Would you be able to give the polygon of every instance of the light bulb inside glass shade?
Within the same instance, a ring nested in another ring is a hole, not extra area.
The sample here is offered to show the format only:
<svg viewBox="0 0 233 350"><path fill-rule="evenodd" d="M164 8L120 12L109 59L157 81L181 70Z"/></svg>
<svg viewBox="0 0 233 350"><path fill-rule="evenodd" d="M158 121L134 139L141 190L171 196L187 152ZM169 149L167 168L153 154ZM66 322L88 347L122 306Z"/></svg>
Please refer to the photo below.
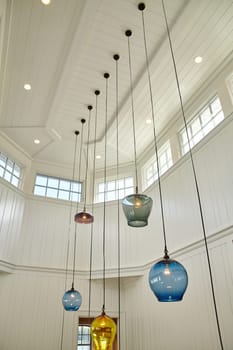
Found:
<svg viewBox="0 0 233 350"><path fill-rule="evenodd" d="M75 215L75 222L85 224L93 223L94 221L94 216L89 213L88 213L84 211L82 212L80 212Z"/></svg>
<svg viewBox="0 0 233 350"><path fill-rule="evenodd" d="M136 193L136 194L129 195L125 197L122 201L123 210L127 219L128 225L134 227L143 227L147 225L148 223L148 218L150 214L152 207L153 202L151 198L145 195Z"/></svg>
<svg viewBox="0 0 233 350"><path fill-rule="evenodd" d="M169 258L164 258L164 259L154 264L151 268L149 274L149 281L150 287L157 298L161 302L170 302L181 301L185 292L187 288L188 282L188 277L187 272L183 265L176 261Z"/></svg>
<svg viewBox="0 0 233 350"><path fill-rule="evenodd" d="M114 321L108 316L103 312L101 315L94 319L91 325L91 335L94 346L96 350L112 350L112 346L116 333L116 325Z"/></svg>
<svg viewBox="0 0 233 350"><path fill-rule="evenodd" d="M62 300L63 305L65 310L68 311L76 311L80 308L82 301L82 297L80 293L72 287L72 288L64 293Z"/></svg>

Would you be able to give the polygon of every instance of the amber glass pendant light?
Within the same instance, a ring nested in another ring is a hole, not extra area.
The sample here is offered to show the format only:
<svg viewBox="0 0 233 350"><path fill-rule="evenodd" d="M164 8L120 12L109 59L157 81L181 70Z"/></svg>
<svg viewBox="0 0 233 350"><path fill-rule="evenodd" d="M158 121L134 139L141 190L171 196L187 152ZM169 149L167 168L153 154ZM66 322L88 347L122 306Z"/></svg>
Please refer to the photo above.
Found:
<svg viewBox="0 0 233 350"><path fill-rule="evenodd" d="M71 289L67 290L64 294L62 298L62 302L63 306L66 311L77 311L80 307L82 302L82 298L80 293L78 292L80 291L75 290L74 285L75 266L76 252L76 240L77 234L76 227L75 227L74 248L73 265L72 282ZM75 131L76 138L75 141L74 160L73 167L72 186L74 182L75 168L76 153L77 147L77 136L79 135L79 131ZM66 279L67 281L68 265L69 245L69 239L68 241L67 253L66 266ZM70 231L71 223L71 211L70 213L70 222L69 229ZM72 209L72 202L71 200L70 208ZM80 151L81 153L81 148ZM64 318L63 321L64 323Z"/></svg>
<svg viewBox="0 0 233 350"><path fill-rule="evenodd" d="M88 136L87 147L86 164L85 181L85 185L84 204L83 211L79 212L75 215L75 222L83 224L88 224L93 223L94 219L94 216L86 211L86 205L87 187L87 178L88 168L89 154L89 150L90 132L90 127L91 115L91 111L93 107L90 104L88 107L89 112L88 127Z"/></svg>
<svg viewBox="0 0 233 350"><path fill-rule="evenodd" d="M165 224L164 211L162 189L160 175L159 162L157 142L157 138L155 130L155 116L153 98L150 71L148 54L146 36L145 29L144 14L145 4L141 2L138 6L138 8L141 12L142 16L142 20L144 43L145 52L146 60L146 67L148 79L150 98L151 110L153 125L154 144L158 177L158 187L159 191L160 205L162 220L163 235L164 241L164 258L152 266L149 273L149 283L152 290L155 295L160 302L170 302L181 301L185 292L187 288L188 282L188 276L186 271L182 264L174 260L170 259L168 254L166 233Z"/></svg>
<svg viewBox="0 0 233 350"><path fill-rule="evenodd" d="M128 29L125 33L128 40L128 48L129 70L130 83L131 101L131 105L132 119L133 129L134 151L134 157L135 175L136 187L135 194L128 195L122 200L122 204L123 210L127 220L128 225L132 227L145 227L148 223L148 218L150 214L152 207L153 202L151 198L143 194L138 194L138 177L137 160L136 145L135 122L134 104L133 91L132 70L131 59L130 38L132 35L132 31Z"/></svg>
<svg viewBox="0 0 233 350"><path fill-rule="evenodd" d="M104 192L103 215L103 302L102 313L92 321L91 327L91 334L92 340L94 344L95 350L112 350L112 345L115 338L116 332L116 325L114 321L105 313L105 257L105 245L106 223L106 191ZM105 114L105 149L104 172L104 184L106 184L106 160L107 138L107 129L108 95L108 84L109 74L105 72L104 77L106 80L106 91Z"/></svg>

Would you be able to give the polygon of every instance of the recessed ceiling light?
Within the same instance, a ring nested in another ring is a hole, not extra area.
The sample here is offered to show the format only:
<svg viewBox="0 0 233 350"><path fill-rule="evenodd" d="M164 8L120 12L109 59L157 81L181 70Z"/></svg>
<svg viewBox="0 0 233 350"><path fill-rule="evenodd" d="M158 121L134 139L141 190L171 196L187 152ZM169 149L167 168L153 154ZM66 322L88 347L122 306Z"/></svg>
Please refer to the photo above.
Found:
<svg viewBox="0 0 233 350"><path fill-rule="evenodd" d="M150 119L146 119L146 124L151 124L152 122L152 120Z"/></svg>
<svg viewBox="0 0 233 350"><path fill-rule="evenodd" d="M39 139L35 139L34 142L36 144L40 144L40 140Z"/></svg>
<svg viewBox="0 0 233 350"><path fill-rule="evenodd" d="M203 59L201 56L197 56L197 58L196 56L194 60L195 62L195 63L199 64L200 63L204 60Z"/></svg>
<svg viewBox="0 0 233 350"><path fill-rule="evenodd" d="M31 90L31 85L27 83L24 84L24 89L27 90Z"/></svg>
<svg viewBox="0 0 233 350"><path fill-rule="evenodd" d="M96 158L97 159L101 159L101 155L97 155Z"/></svg>
<svg viewBox="0 0 233 350"><path fill-rule="evenodd" d="M41 0L41 2L45 5L49 5L51 2L51 0Z"/></svg>

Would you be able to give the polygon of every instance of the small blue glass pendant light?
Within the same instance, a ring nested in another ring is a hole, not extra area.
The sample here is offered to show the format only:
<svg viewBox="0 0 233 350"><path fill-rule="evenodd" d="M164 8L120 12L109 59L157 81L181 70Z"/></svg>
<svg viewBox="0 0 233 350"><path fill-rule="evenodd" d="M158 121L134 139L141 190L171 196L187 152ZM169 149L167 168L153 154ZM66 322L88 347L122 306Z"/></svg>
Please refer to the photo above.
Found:
<svg viewBox="0 0 233 350"><path fill-rule="evenodd" d="M66 311L77 311L80 307L82 302L82 298L80 293L78 292L80 291L75 290L74 285L75 266L76 252L76 245L77 229L77 225L75 225L74 247L73 266L72 280L72 284L71 289L67 290L64 294L62 298L62 302L63 306ZM74 160L73 171L72 186L74 182L75 168L76 153L77 145L77 136L79 135L79 131L75 131L76 139L75 143ZM69 242L68 245L67 252L66 273L66 277L67 279L68 263L69 244ZM71 211L72 209L72 200L70 205ZM71 212L70 214L70 227L71 225ZM83 128L82 130L82 135L83 133ZM81 154L81 150L82 146L80 149Z"/></svg>
<svg viewBox="0 0 233 350"><path fill-rule="evenodd" d="M89 114L88 125L88 135L87 148L86 163L85 182L85 187L84 202L84 206L83 211L79 212L75 215L75 222L83 224L89 224L94 222L94 216L86 211L86 204L87 186L87 180L89 153L89 149L90 131L90 125L91 115L91 111L93 107L90 105L88 105ZM83 119L82 118L81 123Z"/></svg>
<svg viewBox="0 0 233 350"><path fill-rule="evenodd" d="M162 222L164 242L164 258L153 265L150 270L149 275L149 283L150 287L157 298L159 302L172 302L181 301L185 292L187 288L188 282L188 276L186 271L182 264L181 264L175 260L170 259L167 248L164 214L163 200L160 176L159 161L158 153L157 140L155 129L155 118L153 98L151 82L149 62L146 39L145 29L144 16L143 12L145 8L145 3L139 3L138 8L142 14L142 20L144 43L148 80L150 95L151 110L152 114L153 126L154 141L158 178L158 184Z"/></svg>
<svg viewBox="0 0 233 350"><path fill-rule="evenodd" d="M132 120L133 126L134 148L134 157L135 171L136 189L135 194L127 195L122 201L123 210L126 217L128 225L132 227L145 227L148 223L148 218L150 214L152 207L153 202L151 198L143 194L138 194L138 178L137 163L136 144L135 123L134 106L133 91L132 74L131 57L130 42L130 38L132 34L132 30L126 30L125 34L128 40L128 48L129 68L130 82L131 100Z"/></svg>

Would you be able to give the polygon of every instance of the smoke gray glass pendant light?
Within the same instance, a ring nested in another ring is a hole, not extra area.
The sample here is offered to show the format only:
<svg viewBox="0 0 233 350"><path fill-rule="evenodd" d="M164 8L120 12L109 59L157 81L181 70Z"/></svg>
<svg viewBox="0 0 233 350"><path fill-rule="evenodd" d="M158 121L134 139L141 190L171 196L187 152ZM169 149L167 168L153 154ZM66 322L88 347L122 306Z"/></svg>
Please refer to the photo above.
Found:
<svg viewBox="0 0 233 350"><path fill-rule="evenodd" d="M125 34L128 40L128 49L129 71L130 83L131 101L131 105L132 119L133 129L134 151L134 161L135 171L136 189L135 194L128 195L122 200L122 204L123 210L127 219L128 225L132 227L145 227L148 223L148 218L150 214L152 207L153 202L151 198L143 194L138 194L138 179L137 160L136 145L135 122L134 104L133 93L132 71L131 60L130 38L132 34L132 30L126 30Z"/></svg>
<svg viewBox="0 0 233 350"><path fill-rule="evenodd" d="M191 147L190 136L189 137L187 122L184 110L184 106L181 91L177 70L176 64L173 47L171 39L170 31L168 23L166 9L165 10L164 0L161 0L164 17L167 34L172 61L175 74L177 88L180 104L182 116L189 148L189 152L194 181L199 209L202 229L206 255L209 274L209 280L210 284L214 310L216 323L217 327L219 342L221 350L224 350L224 348L221 329L219 320L217 304L215 293L215 291L212 271L209 250L207 240L206 230L204 218L200 193L199 188L193 156Z"/></svg>
<svg viewBox="0 0 233 350"><path fill-rule="evenodd" d="M76 235L77 237L76 226L75 228L74 250L73 268L72 279L72 284L71 289L67 290L64 294L62 300L63 306L66 311L77 311L80 307L82 302L82 298L80 292L74 289L74 278L75 268L76 246ZM79 131L75 131L76 138L75 141L74 159L73 166L72 187L74 182L75 168L76 153L77 147L77 136L79 135ZM68 239L67 251L66 268L66 282L67 280L68 267L69 245L69 237ZM63 332L64 320L64 316L63 314L62 327L62 332L61 345L63 342ZM70 213L70 225L69 229L70 231L71 223L71 212ZM70 207L72 211L72 200L70 206Z"/></svg>
<svg viewBox="0 0 233 350"><path fill-rule="evenodd" d="M88 224L93 223L94 219L94 216L86 211L86 206L87 188L87 178L88 170L89 152L89 148L90 130L91 112L93 107L90 104L88 107L89 114L88 125L88 133L87 148L86 163L85 182L84 204L83 211L79 212L75 215L75 222L83 224Z"/></svg>
<svg viewBox="0 0 233 350"><path fill-rule="evenodd" d="M164 243L164 255L163 259L153 265L150 270L149 275L149 283L152 290L155 295L160 302L172 302L181 301L185 292L187 288L188 282L188 276L186 271L182 264L170 258L168 254L166 233L165 224L163 200L162 189L160 175L158 151L157 142L157 138L155 128L155 116L153 98L149 63L145 27L144 16L143 12L145 8L145 3L139 3L138 8L141 12L142 16L142 20L144 44L145 51L146 65L150 97L151 111L153 126L154 145L155 149L156 162L158 178L158 187L159 191L160 205L162 224Z"/></svg>

